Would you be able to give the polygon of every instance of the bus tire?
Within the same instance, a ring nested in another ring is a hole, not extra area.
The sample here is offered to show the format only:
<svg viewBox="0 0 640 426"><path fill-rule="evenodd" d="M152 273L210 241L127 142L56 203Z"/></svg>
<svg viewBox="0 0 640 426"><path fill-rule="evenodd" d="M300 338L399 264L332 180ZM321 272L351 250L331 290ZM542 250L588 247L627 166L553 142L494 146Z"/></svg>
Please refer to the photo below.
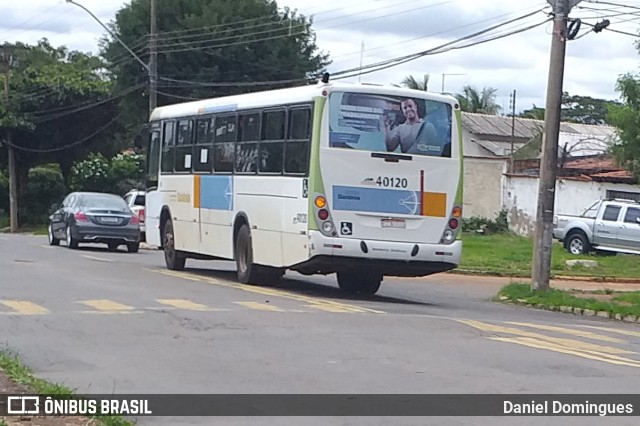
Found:
<svg viewBox="0 0 640 426"><path fill-rule="evenodd" d="M166 266L169 270L181 271L185 268L186 257L181 253L175 249L175 236L171 220L170 219L165 222L162 241L163 243L164 255Z"/></svg>
<svg viewBox="0 0 640 426"><path fill-rule="evenodd" d="M338 272L337 277L339 288L347 293L352 294L374 295L379 289L383 278L381 274L375 273L363 273L352 271L346 271L344 272Z"/></svg>
<svg viewBox="0 0 640 426"><path fill-rule="evenodd" d="M239 283L248 284L260 284L260 266L253 263L252 241L249 226L246 224L242 224L236 237L235 248L235 257L237 269L237 275Z"/></svg>

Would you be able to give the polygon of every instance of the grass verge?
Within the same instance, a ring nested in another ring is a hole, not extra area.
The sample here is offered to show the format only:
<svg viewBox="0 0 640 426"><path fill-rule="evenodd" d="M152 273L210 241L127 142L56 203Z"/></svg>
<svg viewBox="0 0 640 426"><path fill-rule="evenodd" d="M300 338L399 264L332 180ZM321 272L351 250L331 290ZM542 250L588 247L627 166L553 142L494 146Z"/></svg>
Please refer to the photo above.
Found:
<svg viewBox="0 0 640 426"><path fill-rule="evenodd" d="M635 322L640 315L640 292L616 292L611 290L597 291L569 290L550 289L546 291L535 291L531 289L529 284L513 283L502 288L495 299L499 301L530 305L540 308L570 312L586 315L595 315L612 318L623 319Z"/></svg>
<svg viewBox="0 0 640 426"><path fill-rule="evenodd" d="M471 272L478 274L517 277L530 277L533 248L533 243L531 239L509 234L479 235L466 233L463 237L463 250L459 272ZM597 277L605 281L610 278L640 278L640 257L633 255L602 256L593 254L576 256L568 253L560 244L554 243L552 249L551 271L552 277L557 278L563 276ZM567 268L566 261L571 259L594 260L598 262L598 266L594 268L579 267Z"/></svg>
<svg viewBox="0 0 640 426"><path fill-rule="evenodd" d="M39 378L35 377L30 369L21 362L16 354L6 349L0 349L0 368L5 374L16 386L16 388L24 390L24 393L32 393L44 395L59 396L73 396L74 392L70 389L62 385L51 383ZM81 425L94 424L104 426L133 426L136 424L125 420L119 416L97 416L92 418L98 422L88 423L86 418L78 417L73 417L65 424L74 425L76 424ZM51 424L59 424L54 417L38 417L37 425L48 426L47 419L51 420ZM0 419L0 426L6 425L6 419ZM71 419L79 421L77 423L71 422Z"/></svg>

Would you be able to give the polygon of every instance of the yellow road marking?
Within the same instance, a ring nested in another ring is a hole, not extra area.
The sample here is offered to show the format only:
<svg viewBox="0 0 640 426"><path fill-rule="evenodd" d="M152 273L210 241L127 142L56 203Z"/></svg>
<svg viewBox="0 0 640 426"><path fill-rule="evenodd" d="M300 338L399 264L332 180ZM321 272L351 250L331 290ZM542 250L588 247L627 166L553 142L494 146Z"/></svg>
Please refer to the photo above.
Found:
<svg viewBox="0 0 640 426"><path fill-rule="evenodd" d="M174 307L180 309L199 311L207 311L212 309L204 305L187 300L183 299L156 299L156 301L162 304Z"/></svg>
<svg viewBox="0 0 640 426"><path fill-rule="evenodd" d="M246 307L250 309L266 311L279 312L285 312L284 310L272 305L263 303L253 302L234 302L235 304L240 305Z"/></svg>
<svg viewBox="0 0 640 426"><path fill-rule="evenodd" d="M603 352L611 354L636 354L636 352L629 351L609 346L602 346L570 339L550 337L542 334L525 331L516 328L506 327L488 324L473 320L457 320L460 322L480 330L488 332L512 334L517 336L526 337L539 341L545 341L546 343L554 344L569 349L584 351L590 351Z"/></svg>
<svg viewBox="0 0 640 426"><path fill-rule="evenodd" d="M578 337L582 337L594 340L598 340L610 342L615 343L626 343L626 341L618 338L601 335L594 333L572 329L565 328L556 326L552 326L539 324L518 322L506 322L509 324L520 326L528 327L557 332L559 333L573 335Z"/></svg>
<svg viewBox="0 0 640 426"><path fill-rule="evenodd" d="M12 300L0 300L0 304L4 305L16 311L9 314L34 315L40 315L49 313L49 310L41 306L34 303L28 301Z"/></svg>
<svg viewBox="0 0 640 426"><path fill-rule="evenodd" d="M549 350L557 352L609 363L618 365L622 365L640 368L640 362L630 359L608 355L596 352L573 350L569 348L558 345L550 344L546 342L542 342L532 338L523 338L519 337L515 338L499 337L489 337L489 339L509 343L514 343L530 347Z"/></svg>
<svg viewBox="0 0 640 426"><path fill-rule="evenodd" d="M323 306L327 308L323 310L336 309L340 308L349 312L374 313L383 314L387 312L376 310L351 304L343 303L292 293L284 290L248 285L215 279L185 272L178 272L153 269L149 269L150 271L196 281L203 281L212 284L246 291L263 295L285 298L307 303L317 309L321 309L317 306Z"/></svg>
<svg viewBox="0 0 640 426"><path fill-rule="evenodd" d="M90 300L77 302L92 307L98 311L105 312L119 312L134 311L134 307L122 304L106 299L100 299L98 300Z"/></svg>
<svg viewBox="0 0 640 426"><path fill-rule="evenodd" d="M596 329L613 333L615 333L629 336L640 337L640 332L628 330L610 328L606 327L594 326L583 326L589 328Z"/></svg>
<svg viewBox="0 0 640 426"><path fill-rule="evenodd" d="M338 313L360 313L365 312L358 309L354 309L350 307L328 304L330 303L315 303L304 306L307 307L327 312Z"/></svg>
<svg viewBox="0 0 640 426"><path fill-rule="evenodd" d="M104 262L113 262L113 260L99 257L87 255L82 255L82 257L92 260L94 260Z"/></svg>
<svg viewBox="0 0 640 426"><path fill-rule="evenodd" d="M166 270L161 270L149 269L152 271L166 275L173 276L171 277L176 277L193 281L201 282L203 280L198 277L187 273L183 273Z"/></svg>

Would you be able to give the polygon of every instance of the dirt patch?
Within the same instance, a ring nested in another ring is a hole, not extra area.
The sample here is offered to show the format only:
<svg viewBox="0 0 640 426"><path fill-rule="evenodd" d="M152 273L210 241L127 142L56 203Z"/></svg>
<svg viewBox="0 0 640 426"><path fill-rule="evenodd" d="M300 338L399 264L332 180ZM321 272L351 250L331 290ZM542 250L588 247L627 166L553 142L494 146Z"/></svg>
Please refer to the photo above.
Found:
<svg viewBox="0 0 640 426"><path fill-rule="evenodd" d="M587 299L592 299L601 302L612 302L617 305L624 306L635 306L631 303L617 300L613 301L613 299L619 294L614 293L610 294L602 293L587 293L579 291L574 292L569 292L574 296L578 298Z"/></svg>
<svg viewBox="0 0 640 426"><path fill-rule="evenodd" d="M45 416L10 416L4 417L0 416L0 424L3 420L7 426L94 426L98 426L100 422L85 417ZM5 394L13 394L15 395L26 394L29 392L24 387L15 383L0 368L0 393ZM7 400L0 401L0 405L4 412L6 409L5 404Z"/></svg>

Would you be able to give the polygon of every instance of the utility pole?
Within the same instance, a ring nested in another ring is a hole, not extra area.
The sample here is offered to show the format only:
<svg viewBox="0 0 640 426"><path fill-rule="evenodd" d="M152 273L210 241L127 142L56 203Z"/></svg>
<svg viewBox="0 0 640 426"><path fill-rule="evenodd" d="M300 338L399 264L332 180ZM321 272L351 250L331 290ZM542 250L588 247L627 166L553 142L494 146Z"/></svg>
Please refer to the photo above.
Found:
<svg viewBox="0 0 640 426"><path fill-rule="evenodd" d="M549 289L552 237L558 153L558 145L564 69L567 35L567 25L568 15L572 8L583 0L547 0L553 7L554 19L550 57L545 116L545 126L540 167L537 213L532 264L532 276L531 289L536 290L545 290Z"/></svg>
<svg viewBox="0 0 640 426"><path fill-rule="evenodd" d="M512 173L514 172L514 154L515 132L515 126L516 104L516 91L515 89L510 97L511 99L512 115L511 138L511 151L509 167L509 172Z"/></svg>
<svg viewBox="0 0 640 426"><path fill-rule="evenodd" d="M10 202L10 232L16 233L18 229L18 211L17 188L17 176L15 160L15 152L13 147L11 131L7 129L6 134L6 141L8 157L9 188ZM10 86L9 83L9 72L14 60L12 48L4 46L0 46L0 69L4 76L4 98L6 107L8 111Z"/></svg>
<svg viewBox="0 0 640 426"><path fill-rule="evenodd" d="M158 77L157 68L157 0L150 0L150 49L149 72L149 115L157 106L157 81Z"/></svg>

